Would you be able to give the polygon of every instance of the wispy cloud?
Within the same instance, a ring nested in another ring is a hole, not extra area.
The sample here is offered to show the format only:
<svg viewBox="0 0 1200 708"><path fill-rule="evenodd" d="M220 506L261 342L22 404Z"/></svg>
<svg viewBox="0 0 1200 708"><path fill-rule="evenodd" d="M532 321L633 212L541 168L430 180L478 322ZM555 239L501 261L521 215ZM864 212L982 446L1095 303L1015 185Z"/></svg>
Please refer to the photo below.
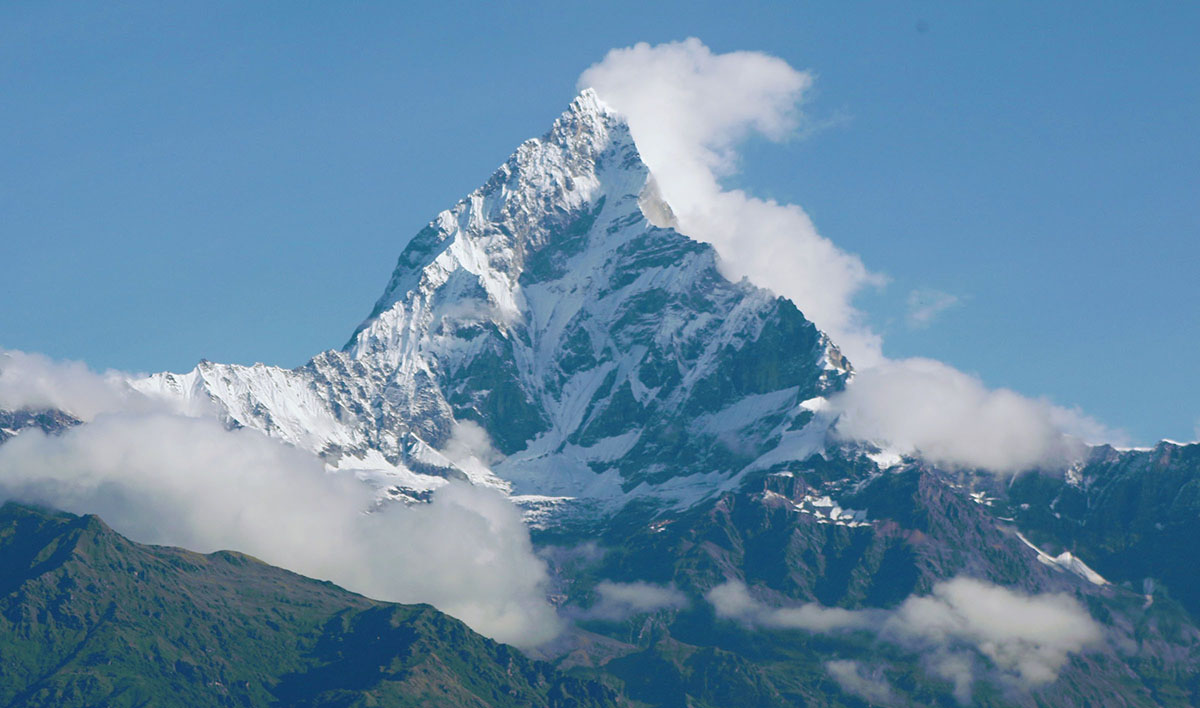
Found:
<svg viewBox="0 0 1200 708"><path fill-rule="evenodd" d="M689 605L688 597L671 585L659 585L640 581L625 583L602 581L596 587L598 601L591 607L581 613L581 617L611 620L623 620L635 615L666 609L682 609Z"/></svg>
<svg viewBox="0 0 1200 708"><path fill-rule="evenodd" d="M917 289L910 292L907 298L906 322L911 329L923 329L928 327L941 315L948 310L960 305L963 301L959 296L931 289Z"/></svg>
<svg viewBox="0 0 1200 708"><path fill-rule="evenodd" d="M885 617L882 611L866 610L850 610L810 603L797 606L777 608L769 606L752 597L745 583L731 581L718 586L709 591L706 598L720 617L735 619L750 625L781 629L800 629L821 633L836 631L869 629L879 625Z"/></svg>

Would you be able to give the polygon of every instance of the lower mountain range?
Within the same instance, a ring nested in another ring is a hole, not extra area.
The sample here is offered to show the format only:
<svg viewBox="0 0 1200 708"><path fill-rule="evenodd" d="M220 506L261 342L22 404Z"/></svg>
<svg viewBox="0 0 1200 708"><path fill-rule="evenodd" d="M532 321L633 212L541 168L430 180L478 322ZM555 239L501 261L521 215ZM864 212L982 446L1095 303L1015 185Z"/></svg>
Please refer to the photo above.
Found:
<svg viewBox="0 0 1200 708"><path fill-rule="evenodd" d="M176 548L140 545L127 540L93 516L81 517L9 503L0 508L0 568L3 572L0 623L0 706L77 706L616 706L617 694L594 681L574 679L507 646L496 644L429 606L380 603L230 551L203 555Z"/></svg>

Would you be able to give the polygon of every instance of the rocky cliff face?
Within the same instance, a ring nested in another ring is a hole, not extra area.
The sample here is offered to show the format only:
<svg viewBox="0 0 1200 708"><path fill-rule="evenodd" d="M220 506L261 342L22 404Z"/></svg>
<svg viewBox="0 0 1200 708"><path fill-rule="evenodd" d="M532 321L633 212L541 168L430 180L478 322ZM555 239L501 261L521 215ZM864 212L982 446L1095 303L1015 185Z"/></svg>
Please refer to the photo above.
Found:
<svg viewBox="0 0 1200 708"><path fill-rule="evenodd" d="M1149 600L1164 589L1194 616L1200 616L1200 566L1193 562L1200 533L1200 444L1185 445L1164 441L1152 448L1118 450L1106 445L1094 448L1089 458L1063 475L1027 475L1016 480L1004 495L1010 507L1006 510L1032 539L1045 545L1052 553L1067 553L1095 568L1102 576L1143 591Z"/></svg>
<svg viewBox="0 0 1200 708"><path fill-rule="evenodd" d="M35 429L47 434L57 433L79 424L80 420L72 415L63 411L54 409L40 409L36 410L24 409L14 411L0 410L0 443L4 443L24 430Z"/></svg>

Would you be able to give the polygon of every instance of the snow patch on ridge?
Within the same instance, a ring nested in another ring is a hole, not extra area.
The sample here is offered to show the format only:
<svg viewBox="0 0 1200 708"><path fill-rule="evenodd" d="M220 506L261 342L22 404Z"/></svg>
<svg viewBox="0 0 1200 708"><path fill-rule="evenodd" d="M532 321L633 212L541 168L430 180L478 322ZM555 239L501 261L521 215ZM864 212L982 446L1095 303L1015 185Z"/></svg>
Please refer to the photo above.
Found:
<svg viewBox="0 0 1200 708"><path fill-rule="evenodd" d="M1065 551L1057 556L1052 556L1042 550L1031 542L1022 534L1018 531L1016 535L1025 545L1034 550L1038 561L1045 565L1074 574L1095 585L1100 586L1109 584L1107 580L1097 573L1072 553Z"/></svg>

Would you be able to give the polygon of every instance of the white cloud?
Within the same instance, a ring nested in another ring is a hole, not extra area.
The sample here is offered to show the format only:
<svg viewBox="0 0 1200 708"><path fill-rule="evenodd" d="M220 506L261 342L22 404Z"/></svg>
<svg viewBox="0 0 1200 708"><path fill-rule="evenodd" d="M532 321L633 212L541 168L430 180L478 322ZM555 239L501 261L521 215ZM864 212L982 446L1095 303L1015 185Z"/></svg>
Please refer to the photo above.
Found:
<svg viewBox="0 0 1200 708"><path fill-rule="evenodd" d="M688 606L689 602L686 596L673 586L658 585L640 581L629 583L619 583L608 581L602 581L595 587L600 600L581 615L582 617L612 620L622 620L634 615L665 609L680 609Z"/></svg>
<svg viewBox="0 0 1200 708"><path fill-rule="evenodd" d="M375 598L401 602L429 602L497 640L528 646L542 643L558 633L559 620L545 597L546 566L535 554L518 509L497 493L454 483L438 491L429 505L387 505L371 513L372 490L352 477L328 473L318 458L249 430L228 431L214 419L141 412L100 414L93 421L53 437L27 430L0 447L0 498L40 503L78 513L95 513L119 531L141 542L182 546L199 551L238 550L305 575L326 579Z"/></svg>
<svg viewBox="0 0 1200 708"><path fill-rule="evenodd" d="M934 360L918 358L892 361L858 372L845 391L831 398L831 408L841 415L835 432L847 438L872 441L908 454L916 454L933 463L956 467L979 467L1000 472L1015 472L1037 467L1065 464L1085 450L1080 439L1120 437L1081 413L1052 405L1047 401L1027 398L1006 389L989 390L980 380Z"/></svg>
<svg viewBox="0 0 1200 708"><path fill-rule="evenodd" d="M896 698L892 688L880 671L871 669L854 660L833 660L825 663L826 670L845 692L860 697L874 705L887 706L896 704Z"/></svg>
<svg viewBox="0 0 1200 708"><path fill-rule="evenodd" d="M780 629L799 629L819 633L857 629L874 631L879 638L921 654L928 672L953 683L955 696L963 703L969 702L973 683L984 673L1014 688L1026 689L1054 681L1070 656L1101 644L1103 630L1077 601L1065 594L1028 595L971 578L961 577L937 583L929 596L911 596L893 610L849 610L825 607L812 603L786 608L771 607L753 598L744 584L733 580L711 590L707 596L718 616L752 625ZM851 661L827 668L847 691L845 680L863 676ZM986 657L992 669L983 668L977 657ZM860 681L856 687L871 686ZM873 686L881 690L886 684Z"/></svg>
<svg viewBox="0 0 1200 708"><path fill-rule="evenodd" d="M615 49L581 75L579 85L594 88L602 99L627 118L636 143L682 233L715 246L727 276L735 280L744 276L794 301L810 319L832 336L853 361L863 365L878 358L879 339L862 324L862 315L850 302L857 291L884 280L866 269L858 257L843 251L818 233L801 207L755 198L739 190L723 190L718 179L737 169L737 144L753 132L780 141L796 130L800 115L797 106L813 79L808 73L795 70L782 60L756 51L715 54L695 38L680 42Z"/></svg>
<svg viewBox="0 0 1200 708"><path fill-rule="evenodd" d="M906 321L911 329L923 329L929 327L935 319L947 310L961 304L961 298L955 295L931 289L917 289L910 292L907 299L907 306Z"/></svg>

